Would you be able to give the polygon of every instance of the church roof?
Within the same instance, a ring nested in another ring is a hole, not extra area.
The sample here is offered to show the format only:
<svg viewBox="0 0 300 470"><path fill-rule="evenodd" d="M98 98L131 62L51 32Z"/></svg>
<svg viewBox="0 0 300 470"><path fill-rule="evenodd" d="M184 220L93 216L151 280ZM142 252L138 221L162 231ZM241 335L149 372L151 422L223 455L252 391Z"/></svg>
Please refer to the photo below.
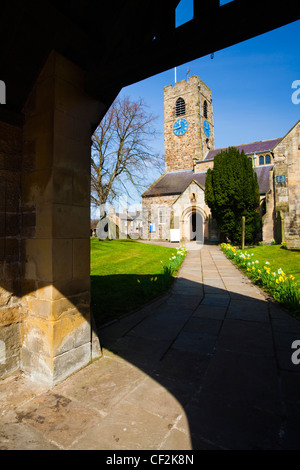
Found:
<svg viewBox="0 0 300 470"><path fill-rule="evenodd" d="M241 152L243 150L246 155L249 154L260 153L270 151L272 151L275 146L282 140L282 138L279 138L275 139L267 140L255 142L233 146L236 148ZM206 156L204 160L213 160L216 155L222 151L224 151L229 147L224 147L226 148L221 148L210 150Z"/></svg>
<svg viewBox="0 0 300 470"><path fill-rule="evenodd" d="M177 171L166 173L159 178L142 196L145 197L149 197L173 195L180 195L193 180L199 183L203 187L205 188L206 172L200 172L196 173L192 170L183 170L181 171ZM274 165L264 165L266 166L255 167L254 170L257 175L260 192L260 194L265 194L270 189L269 178L269 173L273 166Z"/></svg>
<svg viewBox="0 0 300 470"><path fill-rule="evenodd" d="M192 170L184 170L180 171L177 171L166 173L155 182L143 195L143 197L148 197L168 195L180 195L193 180L197 181L200 184L204 187L205 183L206 176L206 172L196 173Z"/></svg>
<svg viewBox="0 0 300 470"><path fill-rule="evenodd" d="M269 176L270 172L273 168L273 164L269 165L255 167L254 170L256 172L257 176L260 193L261 194L263 194L268 193L266 192L270 190L270 185Z"/></svg>

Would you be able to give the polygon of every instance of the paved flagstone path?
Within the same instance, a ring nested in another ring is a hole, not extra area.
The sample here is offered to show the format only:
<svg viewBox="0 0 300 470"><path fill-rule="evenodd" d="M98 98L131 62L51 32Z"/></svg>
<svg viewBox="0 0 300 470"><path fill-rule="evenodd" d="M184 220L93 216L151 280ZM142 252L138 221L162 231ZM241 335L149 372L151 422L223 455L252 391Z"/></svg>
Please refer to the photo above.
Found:
<svg viewBox="0 0 300 470"><path fill-rule="evenodd" d="M224 449L300 449L300 364L293 365L291 343L300 338L300 321L293 318L271 301L238 270L223 254L217 246L206 246L189 251L173 288L168 295L99 331L104 356L51 389L35 386L21 376L0 381L0 450L16 449L156 450Z"/></svg>

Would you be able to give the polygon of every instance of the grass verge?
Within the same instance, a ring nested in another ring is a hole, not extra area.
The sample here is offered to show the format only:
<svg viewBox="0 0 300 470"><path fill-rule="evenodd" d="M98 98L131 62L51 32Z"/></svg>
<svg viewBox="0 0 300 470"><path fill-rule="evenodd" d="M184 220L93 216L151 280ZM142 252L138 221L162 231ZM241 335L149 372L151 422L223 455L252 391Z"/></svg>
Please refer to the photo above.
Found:
<svg viewBox="0 0 300 470"><path fill-rule="evenodd" d="M98 327L138 308L162 294L170 287L179 268L186 254L185 247L179 249L146 244L127 239L105 240L91 239L91 306L95 320Z"/></svg>
<svg viewBox="0 0 300 470"><path fill-rule="evenodd" d="M230 259L249 276L254 283L260 286L265 290L279 303L288 309L295 315L300 316L300 250L284 250L281 245L261 246L252 248L245 250L241 250L229 244L224 243L220 245L222 250L226 255Z"/></svg>

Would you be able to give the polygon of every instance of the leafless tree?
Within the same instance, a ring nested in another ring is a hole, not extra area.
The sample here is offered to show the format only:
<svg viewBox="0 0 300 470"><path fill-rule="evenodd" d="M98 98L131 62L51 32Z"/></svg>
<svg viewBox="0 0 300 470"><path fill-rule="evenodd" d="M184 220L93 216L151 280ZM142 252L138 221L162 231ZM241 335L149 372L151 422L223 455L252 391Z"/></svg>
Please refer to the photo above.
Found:
<svg viewBox="0 0 300 470"><path fill-rule="evenodd" d="M149 175L154 169L163 170L163 159L161 155L153 151L151 146L156 136L156 132L154 124L155 117L147 111L147 107L143 101L132 101L127 97L116 99L100 123L92 138L91 171L91 203L95 206L103 207L107 203L111 203L114 198L125 194L129 196L133 186L140 192L149 185Z"/></svg>

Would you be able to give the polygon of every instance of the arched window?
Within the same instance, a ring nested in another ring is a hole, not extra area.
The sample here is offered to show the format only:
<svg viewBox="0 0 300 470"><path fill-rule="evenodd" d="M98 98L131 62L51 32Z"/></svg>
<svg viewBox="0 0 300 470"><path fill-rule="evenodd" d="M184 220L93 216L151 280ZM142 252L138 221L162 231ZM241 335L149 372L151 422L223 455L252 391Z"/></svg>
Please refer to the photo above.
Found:
<svg viewBox="0 0 300 470"><path fill-rule="evenodd" d="M271 162L271 156L270 155L266 155L265 158L265 164L270 164Z"/></svg>
<svg viewBox="0 0 300 470"><path fill-rule="evenodd" d="M264 165L264 156L260 156L259 159L259 165Z"/></svg>
<svg viewBox="0 0 300 470"><path fill-rule="evenodd" d="M208 119L206 118L208 117L207 110L207 101L205 100L203 104L203 114L204 118Z"/></svg>
<svg viewBox="0 0 300 470"><path fill-rule="evenodd" d="M176 116L180 116L185 114L185 103L184 99L180 97L180 98L177 99L176 104L175 110L176 114Z"/></svg>
<svg viewBox="0 0 300 470"><path fill-rule="evenodd" d="M165 206L158 208L158 221L159 225L165 224L166 222L166 208Z"/></svg>

